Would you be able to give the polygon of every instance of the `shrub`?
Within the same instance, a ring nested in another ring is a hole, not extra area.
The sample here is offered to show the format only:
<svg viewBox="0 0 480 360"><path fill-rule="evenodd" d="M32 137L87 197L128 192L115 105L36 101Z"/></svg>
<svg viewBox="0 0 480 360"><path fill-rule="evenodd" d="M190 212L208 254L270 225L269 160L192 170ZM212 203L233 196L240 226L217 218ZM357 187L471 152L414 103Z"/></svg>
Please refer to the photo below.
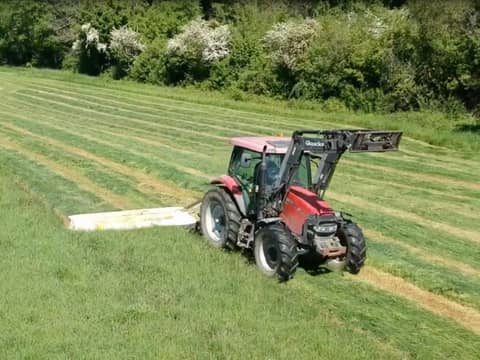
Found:
<svg viewBox="0 0 480 360"><path fill-rule="evenodd" d="M166 77L166 67L165 69L166 59L165 51L166 45L166 40L159 38L153 42L136 58L131 67L129 74L129 78L137 81L158 84L164 84Z"/></svg>
<svg viewBox="0 0 480 360"><path fill-rule="evenodd" d="M316 21L312 19L308 19L301 23L291 22L287 22L276 24L273 29L267 32L263 38L263 42L266 48L270 53L273 62L278 65L284 67L289 70L294 70L302 57L314 39L318 25Z"/></svg>
<svg viewBox="0 0 480 360"><path fill-rule="evenodd" d="M110 53L110 57L114 66L113 71L113 77L117 79L126 76L132 64L138 55L140 55L145 49L145 45L140 40L140 35L134 31L125 26L111 30L109 47Z"/></svg>
<svg viewBox="0 0 480 360"><path fill-rule="evenodd" d="M49 12L53 9L48 5L43 5L35 3L31 1L22 1L10 6L6 5L0 5L0 63L6 63L12 65L25 65L29 63L36 66L41 66L57 68L61 65L65 48L63 44L55 33L55 29L53 25L53 17Z"/></svg>
<svg viewBox="0 0 480 360"><path fill-rule="evenodd" d="M80 73L84 73L90 75L98 75L105 69L107 62L107 44L100 42L99 32L89 23L82 25L77 40L73 43L72 48L73 54L78 57L77 69Z"/></svg>
<svg viewBox="0 0 480 360"><path fill-rule="evenodd" d="M182 32L168 41L166 49L168 78L168 82L174 83L185 82L191 82L207 78L212 64L221 60L228 56L230 52L230 31L227 25L220 26L215 22L209 22L199 19L191 22L184 27Z"/></svg>

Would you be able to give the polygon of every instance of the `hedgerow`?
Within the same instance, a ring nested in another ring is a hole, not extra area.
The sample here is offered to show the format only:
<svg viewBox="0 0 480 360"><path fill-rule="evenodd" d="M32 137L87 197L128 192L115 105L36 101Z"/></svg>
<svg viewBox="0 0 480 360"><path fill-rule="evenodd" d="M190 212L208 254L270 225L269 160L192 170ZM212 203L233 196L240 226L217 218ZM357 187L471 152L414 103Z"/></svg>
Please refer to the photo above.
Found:
<svg viewBox="0 0 480 360"><path fill-rule="evenodd" d="M218 1L207 7L202 3L208 20L200 19L203 10L198 1L123 1L119 0L99 1L52 2L28 0L20 2L11 0L0 3L0 63L11 64L69 68L92 75L108 72L115 78L127 77L133 80L158 84L189 84L216 89L226 89L234 93L241 91L279 98L310 100L363 111L391 111L439 108L449 112L469 110L480 113L480 6L473 0L446 1L442 0L427 2L419 0L403 1L295 1ZM85 31L80 26L90 24L90 28Z"/></svg>

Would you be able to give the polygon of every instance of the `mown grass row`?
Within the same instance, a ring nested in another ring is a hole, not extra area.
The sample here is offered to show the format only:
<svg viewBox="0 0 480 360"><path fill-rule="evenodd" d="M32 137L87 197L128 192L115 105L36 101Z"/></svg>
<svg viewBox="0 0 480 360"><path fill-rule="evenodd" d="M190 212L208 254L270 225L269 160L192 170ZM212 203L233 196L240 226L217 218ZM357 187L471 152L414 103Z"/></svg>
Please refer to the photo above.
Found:
<svg viewBox="0 0 480 360"><path fill-rule="evenodd" d="M289 134L294 130L299 128L291 121L284 121L277 119L269 120L262 116L261 123L258 122L258 114L247 117L234 114L213 113L203 110L199 110L191 106L180 105L176 104L165 104L163 98L161 103L157 101L152 104L153 98L149 101L144 101L140 104L135 104L135 100L130 100L126 97L122 97L117 95L105 97L103 93L101 95L67 90L60 86L50 87L43 85L35 85L29 87L35 92L51 94L52 92L71 98L72 94L76 100L84 101L89 104L96 103L101 100L103 105L116 107L133 114L153 119L158 118L164 119L166 114L174 114L177 122L181 122L193 119L198 123L205 123L214 129L221 125L230 122L229 128L241 132L241 134L252 134L252 130L255 130L254 134L265 134L270 135L275 132L277 133L282 132ZM468 176L468 174L458 167L458 159L443 156L442 158L438 158L437 164L428 164L433 168L455 169ZM315 128L337 126L339 125L328 122L323 122L317 121L309 123L307 121L296 119L295 122L301 122L302 126ZM397 155L394 159L402 163L409 162L417 163L418 159L410 159ZM469 162L470 166L479 166L474 162Z"/></svg>
<svg viewBox="0 0 480 360"><path fill-rule="evenodd" d="M411 262L405 261L412 255L404 251L401 257L402 266L395 273L405 277L409 277L419 284L437 293L447 293L447 295L468 304L477 305L474 291L475 284L470 280L464 280L461 275L456 274L450 270L452 276L446 277L440 282L435 280L434 276L424 277L416 277L412 272L420 263L424 268L428 268L428 263L424 262ZM86 144L83 137L81 141L71 134L66 139L62 130L51 131L47 129L47 133L54 138L59 138L66 142L79 146L96 147L95 143L90 146L87 140ZM389 255L385 256L378 256L379 261L377 263L382 265L389 264ZM26 127L30 130L43 131L51 125L43 125L32 128L31 125ZM393 267L387 265L382 267L391 271ZM446 269L437 267L436 273ZM453 289L449 294L445 289ZM127 147L129 144L123 144L122 147ZM383 215L376 214L378 218ZM25 127L25 121L21 124ZM109 153L103 150L102 153ZM430 266L429 271L433 271ZM131 148L132 144L127 148ZM458 243L456 247L458 250ZM382 254L381 252L376 254Z"/></svg>
<svg viewBox="0 0 480 360"><path fill-rule="evenodd" d="M102 112L108 111L105 109L114 109L112 114L121 116L127 114L134 119L153 122L156 120L164 123L173 120L175 124L182 124L188 127L192 124L201 124L206 127L199 127L199 130L203 131L207 129L221 136L246 135L251 135L257 133L271 134L275 132L280 132L285 129L279 128L278 125L264 129L264 127L258 128L251 126L249 130L238 128L238 120L227 128L231 131L226 134L224 132L226 123L224 119L207 119L191 114L185 118L178 114L175 119L168 118L163 114L173 115L176 111L168 111L148 112L129 109L125 102L117 102L116 105L109 105L105 104L105 100L98 96L89 96L97 99L96 101L90 100L84 100L80 97L74 98L70 96L56 95L60 99L68 100L72 103L86 104L91 109ZM446 166L431 164L426 165L423 161L422 172L438 176L462 177L463 179L475 182L477 178L468 171L460 171L457 169ZM403 159L394 155L392 157L394 161L389 162L389 166L402 171L415 171L419 164L411 159ZM382 164L382 159L377 156L365 156L365 162L375 164ZM44 101L55 101L50 92L41 90L40 94L44 95ZM98 104L98 100L102 100L102 105ZM252 128L257 131L252 133ZM29 91L29 93L35 93L35 91ZM222 132L218 132L219 128ZM257 119L250 119L254 121Z"/></svg>
<svg viewBox="0 0 480 360"><path fill-rule="evenodd" d="M107 87L109 91L115 91L133 97L146 95L191 103L193 102L199 106L203 105L213 109L221 108L245 114L263 114L267 116L279 116L294 121L328 121L334 124L342 124L371 128L383 128L387 127L404 131L415 139L405 139L413 147L428 153L452 155L456 158L462 158L479 160L478 152L480 145L475 134L469 132L453 131L455 124L442 113L418 113L376 114L327 113L312 104L293 102L286 103L262 98L249 98L245 101L234 100L222 93L210 92L207 97L203 91L195 89L164 88L155 86L143 85L140 89L136 83L109 81L55 71L28 69L20 70L16 69L0 68L5 80L19 80L23 78L33 82L38 81L49 83L70 83L90 89L95 92L102 91ZM474 119L465 119L461 118L458 125L474 123Z"/></svg>
<svg viewBox="0 0 480 360"><path fill-rule="evenodd" d="M202 106L197 104L193 107L192 102L174 101L163 97L159 103L158 97L146 96L142 101L138 100L142 95L138 95L133 99L124 94L117 92L113 92L109 89L102 91L101 95L92 91L91 87L82 88L77 86L75 91L71 91L67 85L60 82L54 82L54 85L47 86L42 82L29 87L32 89L43 91L74 95L77 99L80 94L82 99L96 101L100 100L105 103L145 114L158 116L162 112L171 113L172 109L177 116L188 115L190 119L193 115L201 117L201 121L208 121L214 116L223 123L230 121L231 125L250 133L253 127L257 133L271 134L273 129L278 132L285 132L287 136L294 130L299 129L294 123L300 123L304 126L313 128L338 126L339 127L349 127L336 122L334 123L326 121L311 121L296 118L292 119L280 117L269 118L268 115L255 113L251 112L247 115L243 115L229 109L214 107L213 111L211 106L201 110ZM434 159L438 166L446 166L464 170L455 166L459 164L467 164L478 168L478 163L453 157L446 154L442 153L440 157L433 156L428 158ZM427 154L410 151L409 157L420 157L424 158ZM413 160L403 156L402 161ZM262 122L255 121L261 115ZM411 148L413 143L409 143Z"/></svg>
<svg viewBox="0 0 480 360"><path fill-rule="evenodd" d="M201 176L224 172L228 158L229 147L220 138L228 136L243 128L221 130L216 127L222 123L220 115L214 114L206 121L193 113L191 119L200 124L197 133L187 122L177 122L161 115L161 110L145 107L141 114L122 97L126 104L117 104L120 109L128 108L131 113L111 108L99 107L90 96L87 102L35 93L34 88L41 88L37 83L28 90L20 89L20 94L8 95L7 104L0 111L0 119L28 131L99 155L114 163L120 163L181 188L186 187L199 192L205 190L206 182ZM377 164L412 174L406 178L395 176L394 183L412 188L384 187L393 179L389 174L377 173L373 176L364 167L340 166L332 187L333 192L352 194L375 204L383 204L455 226L478 230L474 217L460 216L452 220L440 193L452 190L452 196L464 197L465 204L456 204L459 211L469 212L479 208L478 192L438 181L430 183L413 178L416 170L410 160L418 161L418 157L405 161L389 154L380 159L366 160L372 164ZM479 308L478 277L457 272L453 268L416 257L403 247L372 238L370 242L370 260L372 265L409 280L421 287L474 307ZM467 240L398 218L394 218L370 209L336 201L337 206L353 212L364 227L376 230L414 247L450 260L468 264L478 269L478 252L473 244ZM43 138L27 138L14 128L0 127L1 134L33 151L38 152L63 165L69 164L93 181L141 204L146 204L154 195L136 187L135 180L124 176L112 169L106 169L73 153L62 153L56 146L46 145ZM37 165L33 171L32 164L18 153L6 151L4 157L2 149L2 163L8 164L9 168L26 167L20 175L29 185L29 176L42 171L46 179L59 178L49 170ZM465 181L463 174L437 166L420 172L434 177L438 170L442 171L441 176ZM56 204L62 199L52 195L48 185L43 185L38 191L52 197L49 202ZM375 337L382 336L374 330L379 320L374 317L375 326L360 325ZM263 124L262 116L257 113L251 120L252 126ZM108 91L100 92L98 102L103 103L105 94L117 101ZM75 92L79 86L63 84L64 90ZM404 344L395 346L411 354L411 349ZM75 204L74 190L64 192L71 195L70 204ZM422 151L423 145L408 147L414 151ZM102 202L92 197L92 209ZM347 307L343 316L347 319L353 309ZM342 289L338 296L355 296ZM198 173L183 172L181 167L197 170ZM323 300L315 289L310 296ZM382 187L382 193L374 192L379 183ZM388 331L389 326L386 322L379 327ZM300 284L309 283L300 274ZM434 194L422 189L426 187L439 193ZM391 340L396 344L403 342L395 337ZM31 87L26 79L22 86L17 87ZM97 168L101 175L99 180L95 178ZM144 109L153 114L144 117ZM432 151L426 156L438 158ZM366 287L365 294L371 293L371 287ZM63 186L69 188L72 184L67 181ZM148 147L141 139L151 141ZM78 169L85 162L87 169ZM188 120L190 112L182 114ZM400 326L408 327L403 319ZM441 165L440 154L436 165ZM384 322L393 320L388 315ZM391 165L394 157L396 166ZM332 285L339 279L333 278ZM169 127L162 127L165 121ZM245 129L250 125L245 121ZM353 317L358 320L358 313Z"/></svg>
<svg viewBox="0 0 480 360"><path fill-rule="evenodd" d="M5 259L0 265L5 281L1 281L0 314L4 325L0 331L0 353L3 359L18 356L26 357L44 354L49 357L121 357L125 356L174 358L248 357L313 358L319 354L340 359L430 357L453 356L464 359L478 357L477 337L451 321L440 318L418 308L413 304L336 274L313 277L300 273L297 281L281 286L264 278L240 256L212 250L195 236L171 229L153 229L119 234L114 232L92 233L73 233L65 231L52 213L33 197L13 186L3 167L0 179L0 204L3 210L0 224L9 237L0 239L0 247Z"/></svg>
<svg viewBox="0 0 480 360"><path fill-rule="evenodd" d="M456 217L458 218L453 217L452 220L456 222L461 221L461 219L464 219L464 217ZM204 172L208 174L211 169L202 169ZM414 207L413 211L419 211L417 210L421 208L419 207ZM362 193L366 193L368 194L371 192L366 192L362 191ZM168 155L168 152L164 152L165 155ZM378 162L382 161L379 158ZM435 218L437 215L438 214L434 214ZM463 223L459 225L465 225ZM391 162L392 161L388 162L390 164ZM218 174L218 170L217 168L217 172ZM457 186L460 187L460 186L461 185ZM468 209L465 210L468 211ZM361 164L360 167L362 166ZM445 213L444 211L443 214ZM452 181L454 181L453 179Z"/></svg>

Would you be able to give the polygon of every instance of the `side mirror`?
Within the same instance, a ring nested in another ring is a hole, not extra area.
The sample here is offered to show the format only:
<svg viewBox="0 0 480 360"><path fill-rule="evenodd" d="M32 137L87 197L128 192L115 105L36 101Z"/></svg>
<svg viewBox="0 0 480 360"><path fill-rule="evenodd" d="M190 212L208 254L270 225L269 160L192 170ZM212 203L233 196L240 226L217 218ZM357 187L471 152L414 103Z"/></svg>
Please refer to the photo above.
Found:
<svg viewBox="0 0 480 360"><path fill-rule="evenodd" d="M251 154L247 153L243 152L245 153L242 153L240 161L240 166L244 168L249 168L251 164L252 156Z"/></svg>

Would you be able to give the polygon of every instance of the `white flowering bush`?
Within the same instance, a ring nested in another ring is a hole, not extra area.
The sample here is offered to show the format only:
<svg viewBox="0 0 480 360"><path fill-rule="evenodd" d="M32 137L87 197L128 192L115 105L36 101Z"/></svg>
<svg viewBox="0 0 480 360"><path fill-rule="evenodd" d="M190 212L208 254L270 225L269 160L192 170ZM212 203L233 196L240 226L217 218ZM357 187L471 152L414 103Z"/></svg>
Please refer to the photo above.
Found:
<svg viewBox="0 0 480 360"><path fill-rule="evenodd" d="M111 59L115 67L113 76L116 78L120 78L126 75L130 67L138 56L144 51L146 47L141 41L140 34L131 29L126 26L123 26L117 29L113 29L110 34L110 42L109 47Z"/></svg>
<svg viewBox="0 0 480 360"><path fill-rule="evenodd" d="M215 22L209 22L201 19L197 19L184 26L181 32L167 42L166 53L168 73L169 79L166 81L175 83L178 82L201 80L208 77L209 71L212 65L225 58L231 53L231 33L227 25L219 25Z"/></svg>
<svg viewBox="0 0 480 360"><path fill-rule="evenodd" d="M182 32L167 42L167 55L174 56L182 56L184 55L193 56L206 63L212 63L221 60L229 55L230 49L231 34L228 25L217 26L216 23L198 19L191 22L184 27Z"/></svg>
<svg viewBox="0 0 480 360"><path fill-rule="evenodd" d="M76 41L73 43L72 48L73 54L78 58L77 65L79 72L97 76L102 70L107 58L107 44L101 42L99 32L89 23L86 24L82 25Z"/></svg>
<svg viewBox="0 0 480 360"><path fill-rule="evenodd" d="M299 61L306 52L315 36L318 26L317 22L312 19L308 19L301 23L293 22L287 22L276 24L271 30L267 32L263 38L263 43L265 47L270 53L272 60L275 64L280 65L290 70L294 70Z"/></svg>

